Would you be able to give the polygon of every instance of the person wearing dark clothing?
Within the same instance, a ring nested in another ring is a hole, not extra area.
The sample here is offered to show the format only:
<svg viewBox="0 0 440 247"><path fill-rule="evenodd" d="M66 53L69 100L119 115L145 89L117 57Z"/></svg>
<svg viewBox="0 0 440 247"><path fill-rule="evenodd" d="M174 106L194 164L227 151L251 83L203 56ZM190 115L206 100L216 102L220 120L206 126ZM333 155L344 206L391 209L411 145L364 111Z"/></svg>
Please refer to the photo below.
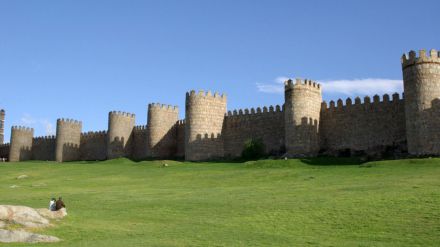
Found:
<svg viewBox="0 0 440 247"><path fill-rule="evenodd" d="M57 211L61 209L61 208L65 208L65 206L64 202L63 202L61 197L59 197L59 198L56 202L55 210Z"/></svg>

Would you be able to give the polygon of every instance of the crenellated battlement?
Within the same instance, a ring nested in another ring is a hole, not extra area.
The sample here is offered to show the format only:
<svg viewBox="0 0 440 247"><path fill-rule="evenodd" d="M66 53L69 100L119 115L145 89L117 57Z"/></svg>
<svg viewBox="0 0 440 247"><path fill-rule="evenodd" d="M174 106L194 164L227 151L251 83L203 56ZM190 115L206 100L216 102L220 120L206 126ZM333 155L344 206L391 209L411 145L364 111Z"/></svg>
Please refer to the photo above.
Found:
<svg viewBox="0 0 440 247"><path fill-rule="evenodd" d="M109 114L109 116L119 116L124 117L135 118L135 114L122 111L110 111Z"/></svg>
<svg viewBox="0 0 440 247"><path fill-rule="evenodd" d="M229 111L225 114L225 116L230 117L238 116L242 116L258 114L271 113L278 112L282 112L282 107L279 105L273 106L271 105L268 107L265 106L261 108L260 107L247 109L249 108L235 110Z"/></svg>
<svg viewBox="0 0 440 247"><path fill-rule="evenodd" d="M176 125L177 127L185 125L186 123L185 119L180 119L182 120L178 120L176 123Z"/></svg>
<svg viewBox="0 0 440 247"><path fill-rule="evenodd" d="M150 103L148 106L148 108L154 110L158 110L174 112L178 112L178 106L174 106L165 104L155 103Z"/></svg>
<svg viewBox="0 0 440 247"><path fill-rule="evenodd" d="M321 87L320 84L314 81L306 79L303 80L299 78L296 78L294 83L292 79L289 79L284 82L285 87L285 91L286 90L297 88L309 88L321 91Z"/></svg>
<svg viewBox="0 0 440 247"><path fill-rule="evenodd" d="M139 126L134 126L133 131L138 131L140 132L148 130L148 125L137 125Z"/></svg>
<svg viewBox="0 0 440 247"><path fill-rule="evenodd" d="M48 136L44 136L34 137L33 140L34 143L38 143L50 141L54 141L56 140L56 136L54 135L50 135Z"/></svg>
<svg viewBox="0 0 440 247"><path fill-rule="evenodd" d="M107 131L87 131L89 132L85 132L81 133L81 138L87 139L89 138L106 137L107 135Z"/></svg>
<svg viewBox="0 0 440 247"><path fill-rule="evenodd" d="M343 100L339 98L336 102L332 100L331 100L327 106L327 102L323 101L321 105L321 110L342 110L346 109L351 106L355 106L372 105L382 105L388 103L399 103L403 101L404 96L400 97L399 93L394 93L392 96L392 100L390 100L390 96L388 94L384 94L381 101L381 99L379 95L374 95L373 97L373 101L370 100L372 99L368 96L363 97L363 102L362 102L360 97L356 97L353 104L352 98L347 98L345 101L345 105Z"/></svg>
<svg viewBox="0 0 440 247"><path fill-rule="evenodd" d="M229 133L228 137L230 137L230 133L244 130L249 131L250 129L254 129L257 131L261 131L260 134L265 132L260 130L268 128L269 130L271 126L278 126L279 123L283 123L284 115L283 107L279 105L270 105L269 107L265 106L261 107L247 109L239 109L228 111L225 115L224 127L229 130L226 132Z"/></svg>
<svg viewBox="0 0 440 247"><path fill-rule="evenodd" d="M34 129L29 127L21 126L12 126L11 129L15 131L26 132L33 133L34 131Z"/></svg>
<svg viewBox="0 0 440 247"><path fill-rule="evenodd" d="M2 148L6 148L10 146L10 143L3 143L5 144L0 144L0 150Z"/></svg>
<svg viewBox="0 0 440 247"><path fill-rule="evenodd" d="M110 111L109 113L109 117L112 116L122 117L135 118L135 114L130 113L122 111Z"/></svg>
<svg viewBox="0 0 440 247"><path fill-rule="evenodd" d="M67 118L60 118L58 119L57 120L57 124L63 125L67 124L68 125L73 125L82 126L82 122L81 121Z"/></svg>
<svg viewBox="0 0 440 247"><path fill-rule="evenodd" d="M79 150L79 146L81 145L74 143L64 143L63 146L64 148L68 148L72 149Z"/></svg>
<svg viewBox="0 0 440 247"><path fill-rule="evenodd" d="M222 101L226 101L227 99L226 94L221 94L217 92L214 92L214 94L210 93L212 92L210 91L205 92L204 90L199 90L197 93L195 90L191 90L191 91L186 93L186 97L189 98L211 98L216 99Z"/></svg>
<svg viewBox="0 0 440 247"><path fill-rule="evenodd" d="M403 54L401 60L403 70L404 69L411 66L416 64L429 63L436 63L440 64L440 52L434 49L431 49L428 54L425 49L421 49L423 50L419 50L419 52L418 57L416 52L412 50L409 53L407 57L407 54Z"/></svg>
<svg viewBox="0 0 440 247"><path fill-rule="evenodd" d="M198 134L196 137L196 141L207 140L220 140L222 136L220 133L206 133L202 134Z"/></svg>

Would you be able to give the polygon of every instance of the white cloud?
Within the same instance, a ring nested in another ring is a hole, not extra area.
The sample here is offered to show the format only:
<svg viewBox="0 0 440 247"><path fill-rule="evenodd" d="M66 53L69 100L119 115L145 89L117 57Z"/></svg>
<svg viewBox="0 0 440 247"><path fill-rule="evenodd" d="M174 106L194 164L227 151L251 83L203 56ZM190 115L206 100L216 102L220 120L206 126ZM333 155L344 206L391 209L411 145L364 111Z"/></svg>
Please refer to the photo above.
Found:
<svg viewBox="0 0 440 247"><path fill-rule="evenodd" d="M357 95L369 95L390 93L399 92L399 93L403 92L403 80L397 80L378 78L367 78L365 79L341 80L335 80L321 81L319 82L322 86L324 92L329 93L338 93L350 96Z"/></svg>
<svg viewBox="0 0 440 247"><path fill-rule="evenodd" d="M44 119L42 120L40 120L40 122L44 127L46 135L55 135L55 130L52 123L51 124L48 120Z"/></svg>
<svg viewBox="0 0 440 247"><path fill-rule="evenodd" d="M37 121L29 114L26 113L21 117L20 122L21 120L21 124L26 125L34 125Z"/></svg>
<svg viewBox="0 0 440 247"><path fill-rule="evenodd" d="M25 113L20 119L20 124L25 126L27 127L31 127L37 130L36 131L41 128L44 129L45 136L46 135L55 135L55 131L51 122L46 119L39 119L35 118L29 114Z"/></svg>
<svg viewBox="0 0 440 247"><path fill-rule="evenodd" d="M403 81L401 80L386 79L380 78L367 78L363 79L335 80L321 80L317 82L321 84L324 93L341 94L349 96L360 95L369 95L391 93L397 92L399 93L403 92ZM256 83L257 89L260 92L267 93L271 93L282 94L284 89L283 83L288 77L278 77L271 83Z"/></svg>
<svg viewBox="0 0 440 247"><path fill-rule="evenodd" d="M283 93L284 87L284 81L288 80L288 77L279 77L275 78L274 82L269 84L263 83L256 83L258 91L260 92L269 93L279 93L279 94Z"/></svg>

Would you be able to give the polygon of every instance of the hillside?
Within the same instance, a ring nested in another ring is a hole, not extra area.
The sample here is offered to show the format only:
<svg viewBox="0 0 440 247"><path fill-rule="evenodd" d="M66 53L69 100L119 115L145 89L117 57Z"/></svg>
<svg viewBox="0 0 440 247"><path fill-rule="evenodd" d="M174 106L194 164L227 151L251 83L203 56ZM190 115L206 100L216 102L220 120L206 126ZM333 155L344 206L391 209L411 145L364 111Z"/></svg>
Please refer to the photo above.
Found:
<svg viewBox="0 0 440 247"><path fill-rule="evenodd" d="M0 204L24 205L37 208L46 207L51 197L62 196L67 206L69 215L53 227L38 232L63 238L57 246L285 246L434 246L440 244L440 159L401 160L374 162L360 164L353 160L325 158L302 160L264 160L239 163L199 163L168 161L153 161L135 162L124 159L96 162L55 163L38 161L0 164ZM21 175L28 175L26 179L16 179ZM167 163L167 168L161 165ZM25 246L18 244L11 246Z"/></svg>

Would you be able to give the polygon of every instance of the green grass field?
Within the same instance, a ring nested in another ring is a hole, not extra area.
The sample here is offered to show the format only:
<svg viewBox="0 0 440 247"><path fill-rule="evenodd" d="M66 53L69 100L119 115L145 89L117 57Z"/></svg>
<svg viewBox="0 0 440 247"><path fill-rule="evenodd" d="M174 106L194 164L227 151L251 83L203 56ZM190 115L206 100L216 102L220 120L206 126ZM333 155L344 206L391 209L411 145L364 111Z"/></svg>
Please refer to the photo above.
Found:
<svg viewBox="0 0 440 247"><path fill-rule="evenodd" d="M0 204L24 205L37 208L47 207L50 197L62 195L67 206L69 215L52 227L37 232L56 236L64 240L56 244L38 244L37 246L264 246L440 246L440 159L401 160L364 163L341 159L318 158L307 160L264 160L239 163L199 163L168 161L169 167L162 167L163 161L150 161L138 162L122 159L99 162L56 163L46 162L0 163ZM29 175L27 179L15 179L22 174ZM29 246L29 244L8 244L8 246Z"/></svg>

